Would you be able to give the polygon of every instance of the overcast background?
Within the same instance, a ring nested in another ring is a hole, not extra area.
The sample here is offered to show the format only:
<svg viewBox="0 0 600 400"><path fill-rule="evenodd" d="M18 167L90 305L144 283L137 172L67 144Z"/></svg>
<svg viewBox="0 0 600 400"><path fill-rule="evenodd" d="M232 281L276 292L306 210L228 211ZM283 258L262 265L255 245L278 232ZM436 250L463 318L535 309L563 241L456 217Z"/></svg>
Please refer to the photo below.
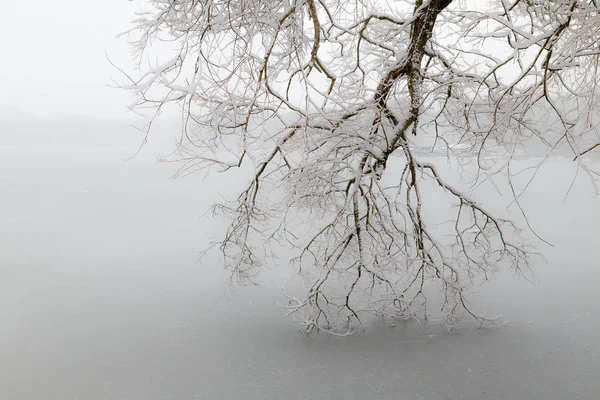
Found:
<svg viewBox="0 0 600 400"><path fill-rule="evenodd" d="M76 115L133 120L133 116L127 113L126 108L132 99L129 93L108 87L111 76L117 78L118 74L107 60L105 50L118 65L130 65L125 38L116 38L117 34L128 29L132 13L136 8L135 3L125 0L80 1L66 0L46 1L42 0L6 1L2 3L2 21L0 25L0 75L2 79L2 88L0 92L0 116L5 118L27 115L45 116Z"/></svg>
<svg viewBox="0 0 600 400"><path fill-rule="evenodd" d="M131 93L115 87L115 82L124 83L123 76L109 61L130 72L134 66L126 36L117 37L131 28L130 20L139 8L139 3L125 0L79 1L60 0L54 1L31 0L4 2L0 27L0 75L2 82L0 93L0 147L74 147L123 149L119 155L126 159L136 153L143 141L144 135L139 129L145 126L147 120L127 109L135 100ZM165 153L173 149L174 138L180 134L176 113L167 109L158 120L141 155L154 158L156 153Z"/></svg>

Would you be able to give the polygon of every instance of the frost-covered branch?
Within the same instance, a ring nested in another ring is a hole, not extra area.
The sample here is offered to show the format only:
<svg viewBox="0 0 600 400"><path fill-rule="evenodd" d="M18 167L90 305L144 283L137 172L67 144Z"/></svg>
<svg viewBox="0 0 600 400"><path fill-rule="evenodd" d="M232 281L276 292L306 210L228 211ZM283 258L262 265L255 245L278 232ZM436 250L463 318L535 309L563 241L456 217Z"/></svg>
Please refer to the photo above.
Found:
<svg viewBox="0 0 600 400"><path fill-rule="evenodd" d="M428 318L436 301L449 327L455 327L462 312L483 323L496 320L472 310L466 298L469 289L506 267L523 274L528 268L528 253L516 225L489 209L414 150L418 143L429 143L430 148L460 162L474 161L473 185L500 173L512 178L511 166L520 148L547 156L553 152L573 158L596 180L596 172L585 161L596 153L600 142L599 98L600 12L597 2L572 0L468 2L440 0L382 2L327 0L153 0L135 16L129 38L135 51L137 74L128 74L124 87L137 94L136 107L150 107L158 112L169 103L180 107L185 124L175 158L183 163L181 172L251 170L252 176L235 200L214 207L232 222L219 247L232 281L250 283L268 261L272 244L292 250L291 267L304 286L302 294L286 288L288 310L307 328L346 334L353 331L367 312L390 319ZM440 219L436 210L442 206L453 206L450 219ZM521 193L510 184L516 204Z"/></svg>

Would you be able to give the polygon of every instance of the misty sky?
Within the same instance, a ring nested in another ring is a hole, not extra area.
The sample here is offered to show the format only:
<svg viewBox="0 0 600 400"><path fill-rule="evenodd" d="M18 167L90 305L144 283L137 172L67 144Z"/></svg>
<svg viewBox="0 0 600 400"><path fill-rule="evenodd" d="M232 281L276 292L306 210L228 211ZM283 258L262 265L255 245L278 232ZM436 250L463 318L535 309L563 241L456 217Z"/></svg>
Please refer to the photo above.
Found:
<svg viewBox="0 0 600 400"><path fill-rule="evenodd" d="M136 7L135 3L125 0L80 1L68 0L3 1L0 29L0 75L3 81L0 93L0 119L12 119L22 115L34 114L40 116L83 115L104 118L131 118L126 109L133 99L129 93L108 87L111 76L118 77L117 73L107 60L105 51L120 65L130 66L125 38L116 38L117 34L129 28L128 23Z"/></svg>

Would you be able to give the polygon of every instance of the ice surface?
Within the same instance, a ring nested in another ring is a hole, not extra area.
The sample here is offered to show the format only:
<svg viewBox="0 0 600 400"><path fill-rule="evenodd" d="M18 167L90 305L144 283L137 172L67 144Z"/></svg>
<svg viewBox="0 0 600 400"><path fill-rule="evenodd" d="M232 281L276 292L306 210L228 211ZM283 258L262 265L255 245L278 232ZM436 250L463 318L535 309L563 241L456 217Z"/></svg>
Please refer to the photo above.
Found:
<svg viewBox="0 0 600 400"><path fill-rule="evenodd" d="M505 276L478 291L479 304L500 310L511 322L503 329L477 330L466 323L459 333L449 334L439 325L410 323L392 328L372 324L365 333L342 339L319 334L306 337L291 320L281 319L283 312L275 303L282 298L271 285L240 289L227 299L219 300L223 280L218 268L197 265L197 253L215 228L199 216L221 191L230 192L234 182L215 179L203 183L198 177L169 181L169 165L156 165L144 155L123 163L123 152L85 148L20 148L0 149L0 223L0 398L8 400L146 400L237 399L242 400L293 399L501 399L530 400L597 399L600 392L600 310L600 272L599 267L600 205L582 179L563 203L574 169L565 161L551 160L522 199L537 230L556 247L543 249L549 261L533 265L539 281L535 284Z"/></svg>

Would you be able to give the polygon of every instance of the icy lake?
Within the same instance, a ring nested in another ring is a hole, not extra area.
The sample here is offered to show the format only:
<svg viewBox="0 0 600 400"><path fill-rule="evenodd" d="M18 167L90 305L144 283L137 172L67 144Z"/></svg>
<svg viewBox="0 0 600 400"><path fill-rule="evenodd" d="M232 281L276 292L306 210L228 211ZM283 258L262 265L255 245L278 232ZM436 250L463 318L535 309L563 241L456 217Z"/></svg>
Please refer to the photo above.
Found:
<svg viewBox="0 0 600 400"><path fill-rule="evenodd" d="M370 400L384 399L431 400L533 400L600 399L600 199L591 197L591 188L582 175L564 200L575 170L569 162L551 159L522 199L536 228L554 247L542 247L548 262L535 261L536 284L506 276L478 290L479 304L501 311L510 322L502 328L479 330L467 324L457 333L449 333L437 324L402 323L393 328L375 325L352 337L340 338L319 334L306 337L275 303L282 298L276 288L268 284L238 290L227 299L220 299L223 280L218 268L199 266L196 254L214 230L200 215L220 191L231 190L224 180L212 179L205 183L197 176L170 181L170 165L158 165L146 154L124 163L130 149L19 146L0 148L0 262L0 400L226 400L311 399Z"/></svg>

